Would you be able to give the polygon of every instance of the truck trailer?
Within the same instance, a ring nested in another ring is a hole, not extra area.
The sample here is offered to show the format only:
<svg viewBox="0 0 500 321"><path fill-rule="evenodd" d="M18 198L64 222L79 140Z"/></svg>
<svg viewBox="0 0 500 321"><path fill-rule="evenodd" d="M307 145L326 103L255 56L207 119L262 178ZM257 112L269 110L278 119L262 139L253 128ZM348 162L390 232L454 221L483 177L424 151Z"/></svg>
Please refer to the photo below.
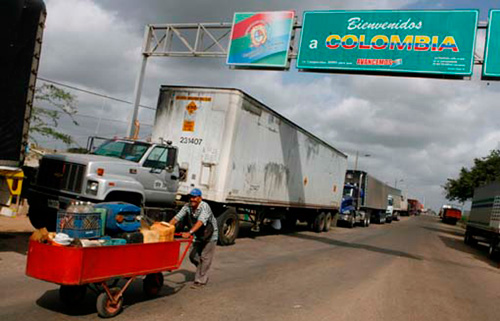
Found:
<svg viewBox="0 0 500 321"><path fill-rule="evenodd" d="M197 87L161 86L152 140L169 139L179 146L178 158L180 174L178 196L183 200L193 187L202 189L204 200L209 202L221 228L220 244L232 244L238 233L240 219L251 222L255 231L267 220L279 220L289 227L293 227L298 220L308 223L315 232L327 231L339 210L347 163L347 156L334 147L299 126L249 95L237 89Z"/></svg>
<svg viewBox="0 0 500 321"><path fill-rule="evenodd" d="M489 248L489 255L491 258L498 257L500 238L500 181L496 181L484 186L479 187L475 189L470 212L467 223L464 241L467 244L473 245L479 242L488 244Z"/></svg>
<svg viewBox="0 0 500 321"><path fill-rule="evenodd" d="M25 175L23 167L26 152L28 148L29 126L35 91L38 68L40 57L44 25L46 14L45 3L41 0L3 0L0 6L0 17L5 26L0 37L0 46L2 54L0 60L0 95L2 99L2 116L0 122L0 213L10 216L15 215L19 207L23 182Z"/></svg>
<svg viewBox="0 0 500 321"><path fill-rule="evenodd" d="M385 223L387 220L387 209L388 209L390 186L370 175L366 172L357 170L347 170L346 175L341 211L338 219L340 223L346 223L351 227L358 223L364 226L368 226L370 222Z"/></svg>
<svg viewBox="0 0 500 321"><path fill-rule="evenodd" d="M449 223L454 225L458 224L457 223L461 218L462 214L461 210L450 205L443 205L440 211L439 215L444 223Z"/></svg>

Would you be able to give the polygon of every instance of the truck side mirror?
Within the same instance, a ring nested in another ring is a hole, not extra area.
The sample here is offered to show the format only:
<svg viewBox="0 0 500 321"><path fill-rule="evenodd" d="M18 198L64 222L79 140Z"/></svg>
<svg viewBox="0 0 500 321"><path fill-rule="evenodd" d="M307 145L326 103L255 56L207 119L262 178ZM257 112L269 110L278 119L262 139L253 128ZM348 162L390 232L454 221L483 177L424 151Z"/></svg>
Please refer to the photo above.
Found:
<svg viewBox="0 0 500 321"><path fill-rule="evenodd" d="M167 154L166 171L169 172L173 172L174 169L176 164L177 164L177 155L178 151L177 148L172 146L167 148Z"/></svg>

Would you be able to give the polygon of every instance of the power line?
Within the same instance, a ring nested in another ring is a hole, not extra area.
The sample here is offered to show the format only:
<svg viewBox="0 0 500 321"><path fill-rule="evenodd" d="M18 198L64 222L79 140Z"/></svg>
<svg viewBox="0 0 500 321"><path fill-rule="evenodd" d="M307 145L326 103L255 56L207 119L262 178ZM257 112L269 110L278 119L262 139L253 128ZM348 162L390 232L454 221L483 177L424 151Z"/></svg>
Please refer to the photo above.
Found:
<svg viewBox="0 0 500 321"><path fill-rule="evenodd" d="M113 97L98 93L87 90L73 86L65 84L51 80L41 77L37 77L37 79L60 86L68 88L74 90L82 92L96 96L112 100L119 102L128 104L132 105L134 103L125 100ZM142 105L138 106L146 109L155 110L157 109L149 106Z"/></svg>
<svg viewBox="0 0 500 321"><path fill-rule="evenodd" d="M74 118L81 117L102 120L106 121L124 123L128 124L128 121L116 119L111 119L97 116L82 114L77 113L72 115L66 115ZM58 114L64 116L67 114L62 113L59 111L53 109L37 107L39 109L47 111L54 111ZM155 126L153 124L145 123L140 123L141 126L146 126L151 127Z"/></svg>

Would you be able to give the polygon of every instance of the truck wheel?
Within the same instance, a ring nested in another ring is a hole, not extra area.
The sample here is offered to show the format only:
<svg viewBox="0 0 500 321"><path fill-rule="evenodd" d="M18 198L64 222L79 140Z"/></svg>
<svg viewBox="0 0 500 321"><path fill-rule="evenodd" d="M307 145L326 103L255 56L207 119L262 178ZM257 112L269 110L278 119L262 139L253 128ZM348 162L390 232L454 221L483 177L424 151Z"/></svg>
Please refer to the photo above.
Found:
<svg viewBox="0 0 500 321"><path fill-rule="evenodd" d="M143 281L143 290L146 296L150 298L158 296L164 283L164 278L162 273L151 273L153 274L148 274Z"/></svg>
<svg viewBox="0 0 500 321"><path fill-rule="evenodd" d="M366 224L367 228L369 225L370 227L371 219L369 216L367 219L367 226Z"/></svg>
<svg viewBox="0 0 500 321"><path fill-rule="evenodd" d="M466 231L465 233L464 240L464 244L469 245L470 245L470 232Z"/></svg>
<svg viewBox="0 0 500 321"><path fill-rule="evenodd" d="M65 304L69 306L73 306L78 304L82 302L85 298L87 286L85 285L77 286L73 286L61 285L59 289L59 297L61 301Z"/></svg>
<svg viewBox="0 0 500 321"><path fill-rule="evenodd" d="M350 228L353 228L355 225L355 220L354 215L355 214L351 215L351 217L348 223L348 227Z"/></svg>
<svg viewBox="0 0 500 321"><path fill-rule="evenodd" d="M319 233L323 231L325 226L325 215L322 211L322 213L319 213L315 218L313 224L313 231Z"/></svg>
<svg viewBox="0 0 500 321"><path fill-rule="evenodd" d="M329 211L325 216L325 225L323 229L324 232L328 232L330 230L332 223L332 215Z"/></svg>
<svg viewBox="0 0 500 321"><path fill-rule="evenodd" d="M489 250L488 255L490 259L496 259L498 256L498 247L497 249L498 244L498 240L492 240L489 245Z"/></svg>
<svg viewBox="0 0 500 321"><path fill-rule="evenodd" d="M218 243L223 246L230 245L234 244L236 238L237 238L239 230L239 219L237 214L234 208L228 208L224 213L217 217L218 233L219 233Z"/></svg>

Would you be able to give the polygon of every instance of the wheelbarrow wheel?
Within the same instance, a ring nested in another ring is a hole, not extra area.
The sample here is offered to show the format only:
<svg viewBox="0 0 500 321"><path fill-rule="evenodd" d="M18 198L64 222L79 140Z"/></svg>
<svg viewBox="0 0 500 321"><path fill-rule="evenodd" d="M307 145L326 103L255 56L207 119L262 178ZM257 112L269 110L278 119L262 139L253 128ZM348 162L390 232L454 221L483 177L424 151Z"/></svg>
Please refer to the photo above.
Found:
<svg viewBox="0 0 500 321"><path fill-rule="evenodd" d="M61 285L59 291L59 295L60 299L64 304L69 305L75 305L83 301L85 297L86 293L86 285L77 286L73 286Z"/></svg>
<svg viewBox="0 0 500 321"><path fill-rule="evenodd" d="M108 296L106 292L101 292L97 298L96 306L97 310L99 316L105 318L110 318L115 316L120 313L123 307L123 296L120 297L115 304ZM120 292L120 288L116 287L110 289L110 293L114 296Z"/></svg>
<svg viewBox="0 0 500 321"><path fill-rule="evenodd" d="M143 290L146 296L149 297L153 297L158 296L164 283L164 278L162 273L151 273L153 274L148 274L143 281Z"/></svg>

